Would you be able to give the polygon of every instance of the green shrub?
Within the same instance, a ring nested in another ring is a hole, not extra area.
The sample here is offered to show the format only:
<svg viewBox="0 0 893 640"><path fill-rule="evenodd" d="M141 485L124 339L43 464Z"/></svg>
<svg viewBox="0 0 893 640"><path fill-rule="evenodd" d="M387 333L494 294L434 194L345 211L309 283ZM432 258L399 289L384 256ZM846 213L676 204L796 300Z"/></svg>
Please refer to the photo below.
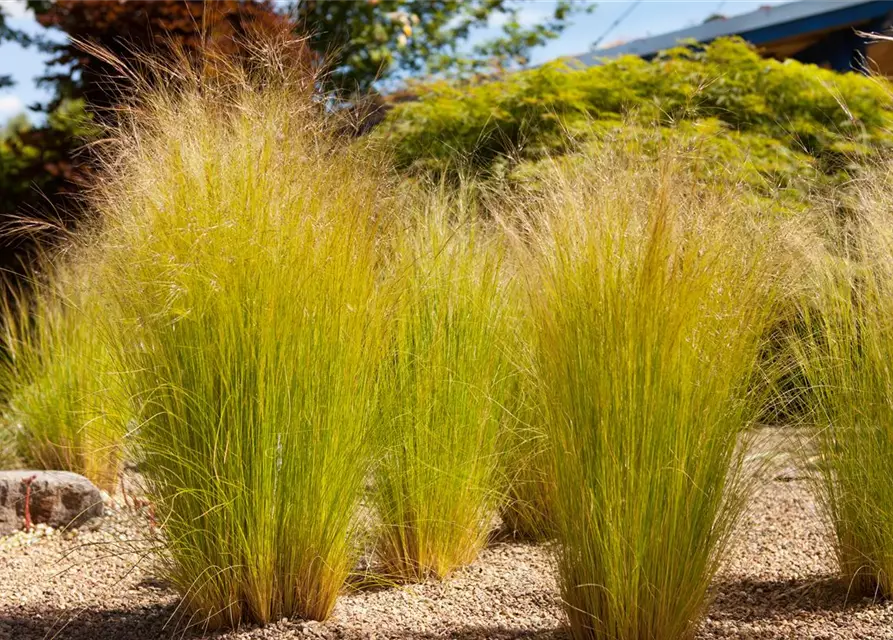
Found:
<svg viewBox="0 0 893 640"><path fill-rule="evenodd" d="M377 169L361 154L348 153L320 123L319 106L310 99L313 79L288 69L275 48L259 47L242 70L207 61L202 70L179 69L146 92L130 122L124 122L98 205L107 222L101 238L104 275L120 312L119 355L131 374L132 394L142 409L136 436L150 496L164 530L165 568L191 622L213 628L292 617L325 620L355 562L361 523L357 509L371 466L377 371L383 355L383 318L376 296L378 226L388 190Z"/></svg>
<svg viewBox="0 0 893 640"><path fill-rule="evenodd" d="M816 255L812 296L804 296L802 311L805 329L793 344L814 410L814 439L819 455L817 491L825 511L833 527L840 570L849 583L866 595L893 595L893 478L890 473L893 458L893 237L889 204L893 195L893 172L877 171L857 188L862 197L855 207L859 214L838 226L839 246Z"/></svg>
<svg viewBox="0 0 893 640"><path fill-rule="evenodd" d="M535 186L541 185L541 176L548 175L550 165L586 164L588 158L614 154L619 150L623 151L623 162L628 164L656 162L668 151L686 158L679 170L695 181L701 189L723 189L742 187L737 196L753 206L755 210L783 214L808 212L814 208L817 200L826 198L835 189L841 188L848 178L844 172L826 176L821 170L816 159L803 151L781 145L778 140L759 133L735 131L716 118L677 122L658 127L640 123L629 117L617 122L592 121L588 142L580 144L578 149L559 157L521 162L513 167L507 178L514 182Z"/></svg>
<svg viewBox="0 0 893 640"><path fill-rule="evenodd" d="M52 283L37 283L31 296L23 296L5 309L3 316L6 356L0 380L5 401L2 414L6 436L18 459L34 468L72 471L84 475L100 488L113 493L118 483L128 412L121 385L105 335L99 328L104 310L97 294L71 271L57 270Z"/></svg>
<svg viewBox="0 0 893 640"><path fill-rule="evenodd" d="M376 549L389 575L408 580L444 577L458 567L474 560L490 534L498 500L499 439L503 397L508 369L500 332L507 312L501 277L501 253L478 223L463 220L461 203L446 201L426 208L423 215L400 239L394 268L397 302L394 314L394 338L381 409L385 456L376 472L374 498L382 525ZM449 223L447 211L460 221Z"/></svg>
<svg viewBox="0 0 893 640"><path fill-rule="evenodd" d="M440 82L416 87L420 100L396 105L376 135L394 154L399 164L409 169L442 171L468 165L488 175L504 175L518 164L583 149L615 136L619 128L634 123L644 131L690 121L694 128L682 131L687 137L704 122L726 170L743 158L748 181L800 188L803 172L840 180L855 161L872 154L877 146L890 147L893 116L887 82L854 74L841 74L797 62L765 59L740 39L721 39L701 48L675 48L648 62L632 55L577 70L560 61L506 76L501 80L469 85Z"/></svg>
<svg viewBox="0 0 893 640"><path fill-rule="evenodd" d="M752 215L735 195L701 190L673 167L673 159L624 169L622 158L604 157L548 177L551 187L540 196L544 214L534 221L538 232L531 259L539 278L530 286L537 329L537 372L545 396L556 486L552 520L558 542L560 587L574 638L683 638L691 636L706 603L707 591L732 534L747 493L740 445L751 412L747 397L764 330L773 310L772 287L775 272L767 237L749 221Z"/></svg>

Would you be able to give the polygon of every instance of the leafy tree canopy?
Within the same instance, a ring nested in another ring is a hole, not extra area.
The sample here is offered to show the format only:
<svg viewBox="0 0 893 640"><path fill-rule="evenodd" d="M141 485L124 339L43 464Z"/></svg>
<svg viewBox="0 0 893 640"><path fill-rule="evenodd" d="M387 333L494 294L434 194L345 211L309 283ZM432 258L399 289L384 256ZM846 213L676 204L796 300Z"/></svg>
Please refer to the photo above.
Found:
<svg viewBox="0 0 893 640"><path fill-rule="evenodd" d="M515 0L361 0L350 2L323 0L300 0L292 5L291 12L298 24L311 38L311 47L328 61L333 71L331 76L334 86L350 92L368 90L376 81L409 75L438 73L464 74L495 63L500 66L524 66L532 49L561 34L577 11L591 11L595 6L575 0L560 0L551 6L551 14L541 23L525 26L521 12L526 3ZM464 54L463 49L473 31L498 21L502 23L502 35L478 45Z"/></svg>

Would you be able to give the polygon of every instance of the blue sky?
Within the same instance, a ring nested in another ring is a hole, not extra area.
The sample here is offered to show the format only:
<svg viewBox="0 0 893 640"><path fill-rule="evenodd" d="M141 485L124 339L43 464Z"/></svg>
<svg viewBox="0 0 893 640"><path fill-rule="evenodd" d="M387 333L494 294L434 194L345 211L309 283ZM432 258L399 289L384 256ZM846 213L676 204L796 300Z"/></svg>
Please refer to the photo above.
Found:
<svg viewBox="0 0 893 640"><path fill-rule="evenodd" d="M783 0L648 0L642 0L618 26L605 36L602 46L699 24L710 14L718 12L728 16L756 10L762 6L781 4ZM26 109L27 105L46 100L49 93L35 85L34 79L44 72L44 56L37 51L24 49L12 43L0 44L0 75L12 75L17 85L0 91L0 122ZM534 52L533 62L538 63L562 56L582 53L631 7L632 0L598 0L592 13L577 16L575 23L558 39ZM9 21L10 26L33 33L44 31L24 9L24 0L0 0L5 13L13 18ZM549 15L554 6L554 0L525 0L521 17L525 23L534 23Z"/></svg>

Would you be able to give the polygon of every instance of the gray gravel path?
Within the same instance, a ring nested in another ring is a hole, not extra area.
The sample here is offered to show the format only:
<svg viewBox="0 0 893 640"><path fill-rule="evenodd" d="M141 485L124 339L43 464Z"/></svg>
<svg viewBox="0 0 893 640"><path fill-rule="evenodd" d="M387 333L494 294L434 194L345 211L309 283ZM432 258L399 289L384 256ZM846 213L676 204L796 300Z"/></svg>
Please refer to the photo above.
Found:
<svg viewBox="0 0 893 640"><path fill-rule="evenodd" d="M893 639L893 604L848 596L847 585L838 580L826 529L818 515L806 482L783 458L753 500L740 542L715 586L716 598L697 636L699 640L726 638L759 639ZM148 527L146 520L120 510L103 519L97 530L68 534L40 532L0 538L0 640L140 640L194 638L176 627L177 598L155 577L147 543L140 542ZM493 544L477 561L445 583L351 592L342 596L330 621L321 624L287 620L265 628L250 628L213 636L222 640L246 640L300 638L493 638L564 639L561 610L546 548L509 542Z"/></svg>

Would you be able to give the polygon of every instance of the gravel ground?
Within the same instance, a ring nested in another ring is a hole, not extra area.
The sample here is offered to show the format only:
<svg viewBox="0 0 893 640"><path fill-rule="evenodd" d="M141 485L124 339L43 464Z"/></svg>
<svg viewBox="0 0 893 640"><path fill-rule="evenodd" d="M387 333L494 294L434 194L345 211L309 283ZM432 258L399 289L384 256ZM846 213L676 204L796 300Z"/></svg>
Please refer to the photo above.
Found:
<svg viewBox="0 0 893 640"><path fill-rule="evenodd" d="M893 639L893 604L848 596L846 584L837 579L826 527L821 522L803 477L784 456L767 471L767 481L754 499L740 542L715 585L716 597L696 638L703 640L721 638L768 639ZM176 627L177 597L154 576L147 542L139 541L149 526L146 518L118 508L102 519L96 530L62 534L45 530L0 539L0 640L34 640L53 638L76 640L143 640L195 637ZM265 628L249 628L213 636L222 640L245 640L299 638L495 638L564 639L563 618L546 548L502 541L485 550L478 561L445 583L351 592L342 596L330 621L321 624L285 620Z"/></svg>

